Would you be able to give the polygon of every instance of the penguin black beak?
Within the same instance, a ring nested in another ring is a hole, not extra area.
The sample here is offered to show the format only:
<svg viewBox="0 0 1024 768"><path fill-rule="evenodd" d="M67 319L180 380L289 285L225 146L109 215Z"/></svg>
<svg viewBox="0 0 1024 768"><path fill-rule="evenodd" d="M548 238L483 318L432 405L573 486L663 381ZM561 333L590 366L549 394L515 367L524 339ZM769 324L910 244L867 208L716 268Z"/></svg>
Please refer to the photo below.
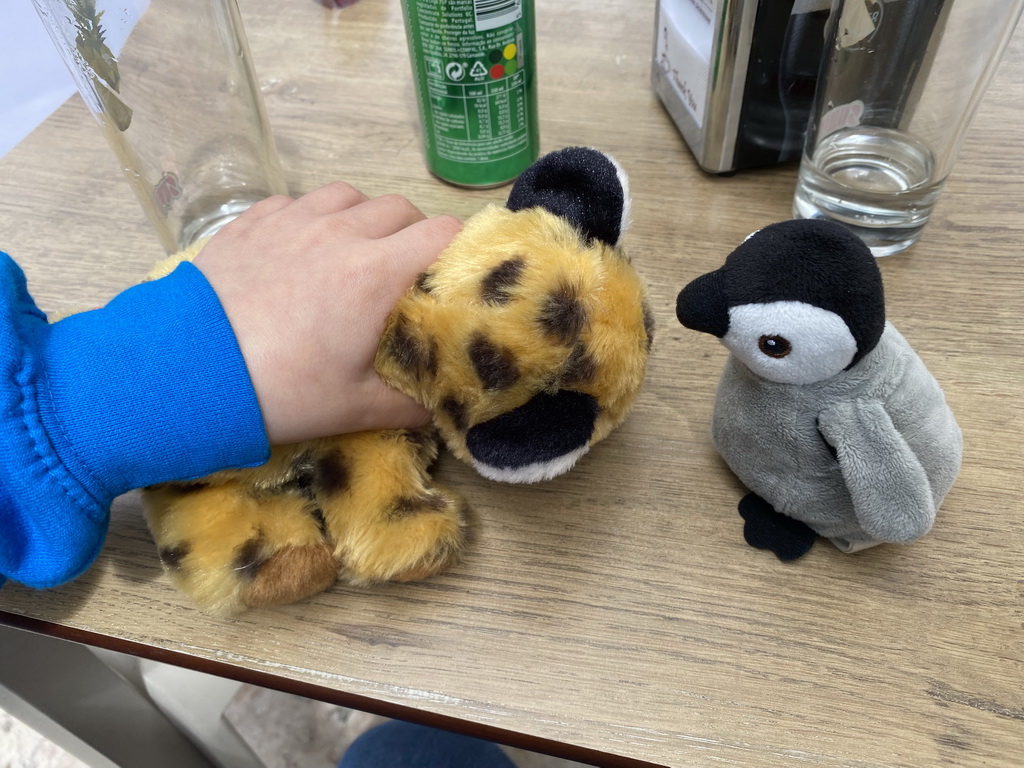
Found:
<svg viewBox="0 0 1024 768"><path fill-rule="evenodd" d="M724 295L723 277L721 268L697 278L686 285L678 295L676 306L676 315L682 325L693 330L711 334L719 338L724 337L728 331L729 325L728 307Z"/></svg>

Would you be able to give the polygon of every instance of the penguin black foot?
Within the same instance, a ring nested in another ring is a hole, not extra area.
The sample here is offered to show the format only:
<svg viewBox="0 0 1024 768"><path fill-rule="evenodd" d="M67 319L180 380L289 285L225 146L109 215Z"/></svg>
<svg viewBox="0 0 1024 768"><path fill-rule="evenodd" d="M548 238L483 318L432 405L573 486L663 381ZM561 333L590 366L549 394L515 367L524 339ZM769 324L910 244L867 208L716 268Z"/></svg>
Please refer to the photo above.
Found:
<svg viewBox="0 0 1024 768"><path fill-rule="evenodd" d="M781 561L789 561L797 559L807 553L813 545L817 535L811 528L802 522L778 512L765 500L751 491L739 502L738 509L744 520L744 539L753 547L771 550Z"/></svg>

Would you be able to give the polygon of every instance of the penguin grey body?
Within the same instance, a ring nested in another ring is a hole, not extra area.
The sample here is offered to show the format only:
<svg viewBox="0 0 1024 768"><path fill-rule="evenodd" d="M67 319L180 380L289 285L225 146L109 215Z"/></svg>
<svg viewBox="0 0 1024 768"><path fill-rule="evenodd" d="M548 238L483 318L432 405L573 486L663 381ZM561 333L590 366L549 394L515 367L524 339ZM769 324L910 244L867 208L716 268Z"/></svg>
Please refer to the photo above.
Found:
<svg viewBox="0 0 1024 768"><path fill-rule="evenodd" d="M801 521L848 553L882 542L910 543L929 531L937 510L958 472L962 443L959 429L934 378L897 330L888 323L879 344L854 367L814 384L794 385L764 380L731 354L719 384L712 423L713 444L739 479L778 512Z"/></svg>
<svg viewBox="0 0 1024 768"><path fill-rule="evenodd" d="M723 267L690 283L679 295L677 313L683 325L718 336L731 352L717 390L712 429L714 445L739 479L753 492L740 503L748 543L771 549L784 560L801 556L812 545L815 534L829 538L841 550L851 552L884 542L910 543L930 530L938 508L959 472L963 437L938 383L903 337L885 318L881 277L874 258L860 240L838 225L822 221L800 220L773 225L754 234L730 255Z"/></svg>

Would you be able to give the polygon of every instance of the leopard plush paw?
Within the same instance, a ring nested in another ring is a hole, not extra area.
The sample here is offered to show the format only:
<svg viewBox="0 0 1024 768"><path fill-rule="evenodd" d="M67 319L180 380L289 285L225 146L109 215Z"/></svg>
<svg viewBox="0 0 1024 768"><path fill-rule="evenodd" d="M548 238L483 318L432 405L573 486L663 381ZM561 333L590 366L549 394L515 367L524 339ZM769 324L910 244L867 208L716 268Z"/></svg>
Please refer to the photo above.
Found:
<svg viewBox="0 0 1024 768"><path fill-rule="evenodd" d="M466 542L467 508L463 498L431 482L427 469L437 454L436 434L417 431L362 432L348 437L349 450L366 466L366 471L350 475L350 490L347 496L326 501L322 507L327 526L334 539L336 556L340 564L339 576L345 582L358 585L387 581L409 581L423 579L440 572L457 560Z"/></svg>
<svg viewBox="0 0 1024 768"><path fill-rule="evenodd" d="M339 579L354 584L426 578L456 561L465 543L466 509L462 499L430 484L427 468L437 454L436 437L429 431L394 430L360 433L274 448L270 461L258 468L225 471L191 482L162 484L145 489L143 496L148 522L165 569L176 586L213 614L233 615L247 608L293 602L323 591Z"/></svg>

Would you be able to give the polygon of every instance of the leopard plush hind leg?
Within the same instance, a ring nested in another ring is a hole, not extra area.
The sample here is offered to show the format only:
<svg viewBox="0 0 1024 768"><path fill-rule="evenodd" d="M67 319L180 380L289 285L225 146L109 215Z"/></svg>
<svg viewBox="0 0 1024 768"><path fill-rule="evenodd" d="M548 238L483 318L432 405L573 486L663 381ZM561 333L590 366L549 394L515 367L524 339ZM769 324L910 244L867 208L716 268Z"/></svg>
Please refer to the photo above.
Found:
<svg viewBox="0 0 1024 768"><path fill-rule="evenodd" d="M226 616L251 607L293 602L326 589L338 578L353 584L425 578L443 569L457 557L464 544L465 511L462 500L431 484L426 470L437 454L436 439L432 432L395 430L354 434L274 448L270 460L258 468L220 472L193 482L163 484L145 489L143 496L148 521L165 568L174 583L206 610Z"/></svg>
<svg viewBox="0 0 1024 768"><path fill-rule="evenodd" d="M231 615L250 607L295 601L328 588L336 580L337 564L309 501L293 493L278 493L262 498L252 496L251 487L243 480L226 480L214 476L192 483L167 483L144 490L147 518L162 564L174 584L207 611L219 615Z"/></svg>
<svg viewBox="0 0 1024 768"><path fill-rule="evenodd" d="M348 494L335 503L322 502L326 525L335 543L335 554L341 566L338 577L349 584L366 584L384 581L411 581L425 578L441 571L457 559L466 543L467 509L461 497L431 482L427 469L437 456L437 434L432 430L391 430L350 434L352 451L367 470L350 473Z"/></svg>

